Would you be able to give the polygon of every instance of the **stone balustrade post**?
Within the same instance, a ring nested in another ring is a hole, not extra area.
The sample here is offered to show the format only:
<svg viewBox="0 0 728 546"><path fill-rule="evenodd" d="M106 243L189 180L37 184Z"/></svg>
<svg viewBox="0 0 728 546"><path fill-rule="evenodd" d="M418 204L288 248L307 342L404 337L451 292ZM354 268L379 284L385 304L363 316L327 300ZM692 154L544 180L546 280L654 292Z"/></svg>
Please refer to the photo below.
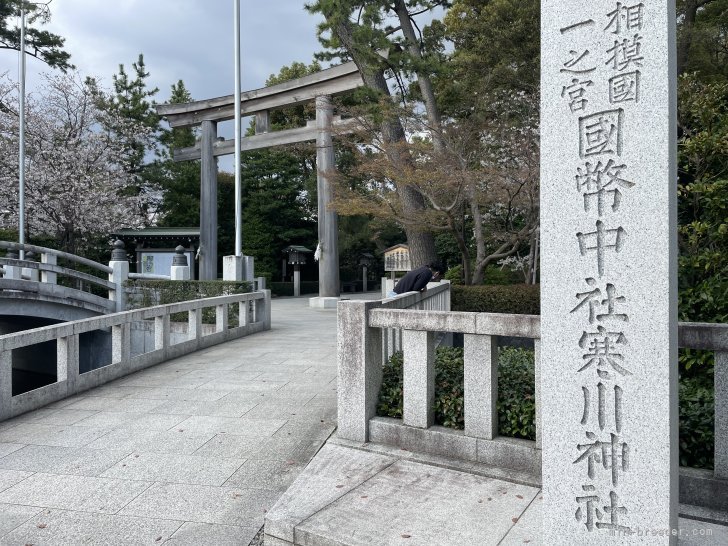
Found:
<svg viewBox="0 0 728 546"><path fill-rule="evenodd" d="M39 278L39 274L38 269L26 267L27 268L22 268L21 277L22 278L30 281L37 282ZM25 252L25 261L35 261L35 254L31 251Z"/></svg>
<svg viewBox="0 0 728 546"><path fill-rule="evenodd" d="M168 313L159 317L155 317L154 327L155 343L155 350L166 350L170 345L170 317Z"/></svg>
<svg viewBox="0 0 728 546"><path fill-rule="evenodd" d="M714 477L722 479L728 479L728 351L715 351L714 376L714 398L715 402L714 439Z"/></svg>
<svg viewBox="0 0 728 546"><path fill-rule="evenodd" d="M70 336L57 339L57 378L58 382L66 381L67 387L66 391L68 396L73 395L77 389L77 381L79 374L79 335L72 335Z"/></svg>
<svg viewBox="0 0 728 546"><path fill-rule="evenodd" d="M191 276L190 273L190 269L184 247L180 245L175 248L175 255L173 258L170 274L171 280L182 281L190 280Z"/></svg>
<svg viewBox="0 0 728 546"><path fill-rule="evenodd" d="M228 328L228 304L216 305L216 332L225 332Z"/></svg>
<svg viewBox="0 0 728 546"><path fill-rule="evenodd" d="M108 266L113 270L109 275L109 280L114 283L115 287L109 294L109 300L116 302L116 312L124 311L126 307L126 294L124 284L129 279L129 262L124 247L124 243L120 240L116 240L113 244L114 249Z"/></svg>
<svg viewBox="0 0 728 546"><path fill-rule="evenodd" d="M264 322L266 329L270 328L271 322L271 294L270 290L264 290L264 299L256 299L254 302L254 322Z"/></svg>
<svg viewBox="0 0 728 546"><path fill-rule="evenodd" d="M57 284L57 273L48 271L41 270L40 280L44 283L49 284ZM46 265L53 266L57 265L57 255L46 252L42 252L41 255L41 263Z"/></svg>
<svg viewBox="0 0 728 546"><path fill-rule="evenodd" d="M12 409L12 350L0 350L0 421L4 420L11 417Z"/></svg>
<svg viewBox="0 0 728 546"><path fill-rule="evenodd" d="M402 343L404 355L403 406L403 425L426 429L434 424L434 407L435 359L434 332L409 330L402 330Z"/></svg>
<svg viewBox="0 0 728 546"><path fill-rule="evenodd" d="M191 340L195 339L199 340L202 336L202 309L195 309L188 311L188 339Z"/></svg>
<svg viewBox="0 0 728 546"><path fill-rule="evenodd" d="M248 325L249 321L249 311L250 303L249 299L238 303L238 326L240 327Z"/></svg>
<svg viewBox="0 0 728 546"><path fill-rule="evenodd" d="M382 329L368 326L368 314L371 309L382 307L379 301L339 301L338 306L337 338L338 380L337 398L338 414L338 437L359 442L367 442L369 436L368 423L376 414L376 407L382 380L381 356L382 352Z"/></svg>
<svg viewBox="0 0 728 546"><path fill-rule="evenodd" d="M130 335L131 331L129 322L112 327L112 364L116 364L126 362L130 359L131 342Z"/></svg>
<svg viewBox="0 0 728 546"><path fill-rule="evenodd" d="M496 405L498 396L498 356L497 337L484 335L464 334L464 401L465 435L489 440L496 437L498 433L498 421Z"/></svg>
<svg viewBox="0 0 728 546"><path fill-rule="evenodd" d="M17 266L11 265L6 265L4 269L5 269L4 278L6 279L21 280L21 268ZM18 252L14 250L8 250L6 257L9 259L19 260L19 256Z"/></svg>

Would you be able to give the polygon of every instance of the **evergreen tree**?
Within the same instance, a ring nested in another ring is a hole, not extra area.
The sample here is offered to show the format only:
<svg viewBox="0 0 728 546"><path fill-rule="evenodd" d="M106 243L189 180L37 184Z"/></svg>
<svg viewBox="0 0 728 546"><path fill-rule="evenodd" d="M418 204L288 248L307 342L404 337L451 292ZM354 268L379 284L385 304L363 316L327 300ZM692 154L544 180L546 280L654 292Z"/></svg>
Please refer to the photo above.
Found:
<svg viewBox="0 0 728 546"><path fill-rule="evenodd" d="M25 47L26 54L39 59L52 68L57 68L64 72L74 67L70 62L70 54L62 49L66 40L58 35L33 27L36 23L40 24L47 23L50 19L50 11L47 5L40 5L21 0L0 0L0 49L20 50L20 27L11 25L11 20L20 19L21 5L25 5L26 18Z"/></svg>

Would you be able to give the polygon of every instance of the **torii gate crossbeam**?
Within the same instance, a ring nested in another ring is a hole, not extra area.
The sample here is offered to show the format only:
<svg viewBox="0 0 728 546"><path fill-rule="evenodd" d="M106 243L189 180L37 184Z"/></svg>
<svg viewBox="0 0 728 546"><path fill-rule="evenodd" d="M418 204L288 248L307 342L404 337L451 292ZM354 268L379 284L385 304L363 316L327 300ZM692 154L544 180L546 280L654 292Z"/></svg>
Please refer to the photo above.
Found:
<svg viewBox="0 0 728 546"><path fill-rule="evenodd" d="M334 118L331 97L365 85L354 62L350 62L300 78L265 88L244 92L241 97L241 116L256 115L256 135L241 138L241 151L316 140L317 146L318 229L321 257L319 261L319 297L339 297L338 221L336 212L329 208L333 198L333 185L331 174L335 168L332 138L334 132L349 132L357 126L356 120L342 120ZM182 104L166 104L156 106L158 114L166 118L171 127L202 126L202 136L198 146L174 150L175 161L201 159L200 248L200 279L217 279L217 156L233 154L235 150L235 140L217 141L217 122L234 119L234 96L221 97ZM316 101L316 122L301 128L269 132L269 111L305 103Z"/></svg>

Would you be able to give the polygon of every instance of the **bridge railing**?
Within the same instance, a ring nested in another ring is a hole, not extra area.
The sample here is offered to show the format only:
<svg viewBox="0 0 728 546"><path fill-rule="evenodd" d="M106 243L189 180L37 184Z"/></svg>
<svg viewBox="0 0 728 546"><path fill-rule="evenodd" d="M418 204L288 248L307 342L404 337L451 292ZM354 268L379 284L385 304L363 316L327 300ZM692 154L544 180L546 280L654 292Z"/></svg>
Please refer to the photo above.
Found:
<svg viewBox="0 0 728 546"><path fill-rule="evenodd" d="M38 408L150 366L220 343L270 329L270 290L183 302L112 314L0 336L0 421ZM13 352L19 349L55 340L57 357L56 381L43 387L13 396L12 385ZM98 331L111 331L111 347L107 365L80 373L80 336ZM174 340L172 335L170 317L176 313L187 313L188 319L180 339ZM147 351L146 343L132 335L134 330L146 332L150 325L153 334L151 345ZM215 325L202 324L203 309L215 309ZM239 306L237 324L230 324L228 310L231 305Z"/></svg>
<svg viewBox="0 0 728 546"><path fill-rule="evenodd" d="M118 284L108 278L114 273L111 267L86 258L50 248L4 241L0 241L0 248L8 251L6 257L0 257L0 265L2 269L2 278L0 278L0 291L9 290L19 293L36 294L51 299L62 301L77 301L86 307L105 313L115 310ZM71 286L59 285L59 277L69 279ZM91 287L95 287L102 293L109 294L105 297L91 293ZM73 265L86 267L91 273L75 270ZM30 253L40 257L40 262L28 259ZM17 258L19 251L26 253L26 260ZM59 261L64 261L72 266L59 265Z"/></svg>
<svg viewBox="0 0 728 546"><path fill-rule="evenodd" d="M550 394L541 392L540 316L411 310L391 308L384 299L380 302L341 301L338 305L338 436L352 441L385 443L405 449L484 464L507 472L510 477L526 483L539 483L541 474L541 399ZM679 347L714 351L715 441L713 470L680 468L680 502L728 511L728 324L680 323L679 328ZM533 339L535 354L535 441L499 436L496 404L498 399L498 337ZM435 340L434 332L462 333L464 340L464 431L434 426ZM386 330L400 329L403 354L403 416L402 420L375 416L381 381L384 360L381 349Z"/></svg>

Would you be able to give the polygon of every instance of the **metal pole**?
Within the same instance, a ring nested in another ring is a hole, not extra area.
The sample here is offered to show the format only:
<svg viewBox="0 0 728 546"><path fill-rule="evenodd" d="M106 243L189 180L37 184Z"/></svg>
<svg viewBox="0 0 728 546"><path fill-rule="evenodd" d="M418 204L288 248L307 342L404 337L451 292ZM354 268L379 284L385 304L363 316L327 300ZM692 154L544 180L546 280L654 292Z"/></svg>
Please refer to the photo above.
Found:
<svg viewBox="0 0 728 546"><path fill-rule="evenodd" d="M25 28L26 24L24 3L21 4L20 52L19 69L20 73L19 78L19 242L21 245L25 244L25 134L25 90L26 70L25 47ZM19 255L20 259L24 259L24 250L21 249Z"/></svg>
<svg viewBox="0 0 728 546"><path fill-rule="evenodd" d="M235 120L235 220L235 256L239 258L242 254L242 198L241 175L241 103L240 32L240 0L235 0L234 18L235 52L235 68L234 72L235 84L235 92L234 96L235 106L234 112Z"/></svg>

